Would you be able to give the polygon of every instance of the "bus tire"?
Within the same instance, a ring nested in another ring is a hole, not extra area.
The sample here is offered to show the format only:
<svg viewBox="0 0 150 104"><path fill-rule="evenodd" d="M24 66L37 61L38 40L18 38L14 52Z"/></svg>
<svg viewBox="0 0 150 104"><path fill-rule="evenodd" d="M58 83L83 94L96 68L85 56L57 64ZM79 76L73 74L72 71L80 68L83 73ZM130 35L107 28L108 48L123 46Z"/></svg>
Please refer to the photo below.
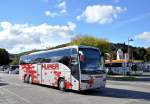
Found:
<svg viewBox="0 0 150 104"><path fill-rule="evenodd" d="M32 77L30 75L28 78L28 83L31 84L32 84Z"/></svg>
<svg viewBox="0 0 150 104"><path fill-rule="evenodd" d="M65 93L66 88L65 83L65 79L63 78L61 78L58 83L58 86L59 90L64 91Z"/></svg>
<svg viewBox="0 0 150 104"><path fill-rule="evenodd" d="M24 81L23 79L24 83L27 83L27 75L24 75Z"/></svg>
<svg viewBox="0 0 150 104"><path fill-rule="evenodd" d="M27 75L24 75L23 82L26 83L26 79Z"/></svg>

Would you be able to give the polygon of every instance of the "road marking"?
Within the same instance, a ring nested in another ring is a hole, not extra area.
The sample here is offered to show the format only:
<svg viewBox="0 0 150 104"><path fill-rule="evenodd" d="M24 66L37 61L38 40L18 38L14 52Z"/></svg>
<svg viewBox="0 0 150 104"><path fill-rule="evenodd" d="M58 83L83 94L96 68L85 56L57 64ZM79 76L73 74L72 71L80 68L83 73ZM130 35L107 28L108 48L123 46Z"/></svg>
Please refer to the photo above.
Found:
<svg viewBox="0 0 150 104"><path fill-rule="evenodd" d="M19 98L28 104L33 104L28 100L15 93L5 88L1 88L3 87L0 88L11 94Z"/></svg>

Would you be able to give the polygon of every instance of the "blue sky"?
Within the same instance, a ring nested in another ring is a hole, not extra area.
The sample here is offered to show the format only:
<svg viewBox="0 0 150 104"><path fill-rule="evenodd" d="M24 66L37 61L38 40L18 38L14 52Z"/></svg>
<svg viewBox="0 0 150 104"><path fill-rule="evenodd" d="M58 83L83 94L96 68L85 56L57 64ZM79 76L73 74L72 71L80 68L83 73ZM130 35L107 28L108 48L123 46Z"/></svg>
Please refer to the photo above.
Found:
<svg viewBox="0 0 150 104"><path fill-rule="evenodd" d="M33 49L44 48L53 46L67 42L69 42L71 38L78 34L83 34L94 36L101 38L104 38L112 42L117 43L127 43L129 37L134 39L134 41L129 43L133 45L133 46L150 47L150 8L149 3L150 5L150 0L2 0L0 4L0 48L6 48L9 52L13 53L25 51Z"/></svg>

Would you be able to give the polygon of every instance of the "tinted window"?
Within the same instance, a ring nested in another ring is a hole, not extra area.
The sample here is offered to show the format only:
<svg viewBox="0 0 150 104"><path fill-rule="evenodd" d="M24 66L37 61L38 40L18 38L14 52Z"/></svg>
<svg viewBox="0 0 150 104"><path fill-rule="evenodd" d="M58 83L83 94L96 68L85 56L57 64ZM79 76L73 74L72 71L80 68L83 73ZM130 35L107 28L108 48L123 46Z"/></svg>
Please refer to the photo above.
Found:
<svg viewBox="0 0 150 104"><path fill-rule="evenodd" d="M53 53L54 55L55 56L51 57L52 61L55 62L59 62L69 67L70 61L70 49L67 49L63 50L56 51Z"/></svg>
<svg viewBox="0 0 150 104"><path fill-rule="evenodd" d="M24 64L28 63L28 57L26 56L22 56L20 59L20 64Z"/></svg>
<svg viewBox="0 0 150 104"><path fill-rule="evenodd" d="M77 54L77 49L73 48L72 50L71 48L71 55Z"/></svg>
<svg viewBox="0 0 150 104"><path fill-rule="evenodd" d="M82 61L80 61L81 69L85 70L89 70L87 69L92 70L98 70L100 66L101 67L102 66L101 57L99 52L100 51L96 49L84 48L80 48L79 50L82 54L80 55L84 55L84 60Z"/></svg>
<svg viewBox="0 0 150 104"><path fill-rule="evenodd" d="M43 53L31 55L26 56L22 56L20 59L20 64L30 63L34 64L35 63L44 63L55 62L59 62L64 64L68 66L69 66L70 62L70 54L71 50L69 49L63 49L65 50L60 50L56 51Z"/></svg>

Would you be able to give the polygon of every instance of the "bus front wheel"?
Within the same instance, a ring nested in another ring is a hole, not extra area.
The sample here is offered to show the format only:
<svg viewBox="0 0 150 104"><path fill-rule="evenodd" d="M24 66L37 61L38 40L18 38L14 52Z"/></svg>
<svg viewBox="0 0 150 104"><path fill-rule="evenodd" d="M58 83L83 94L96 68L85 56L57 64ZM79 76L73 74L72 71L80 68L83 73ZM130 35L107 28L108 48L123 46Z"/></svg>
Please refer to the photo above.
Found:
<svg viewBox="0 0 150 104"><path fill-rule="evenodd" d="M64 91L66 90L65 83L65 79L61 78L63 79L60 79L58 84L59 90Z"/></svg>

